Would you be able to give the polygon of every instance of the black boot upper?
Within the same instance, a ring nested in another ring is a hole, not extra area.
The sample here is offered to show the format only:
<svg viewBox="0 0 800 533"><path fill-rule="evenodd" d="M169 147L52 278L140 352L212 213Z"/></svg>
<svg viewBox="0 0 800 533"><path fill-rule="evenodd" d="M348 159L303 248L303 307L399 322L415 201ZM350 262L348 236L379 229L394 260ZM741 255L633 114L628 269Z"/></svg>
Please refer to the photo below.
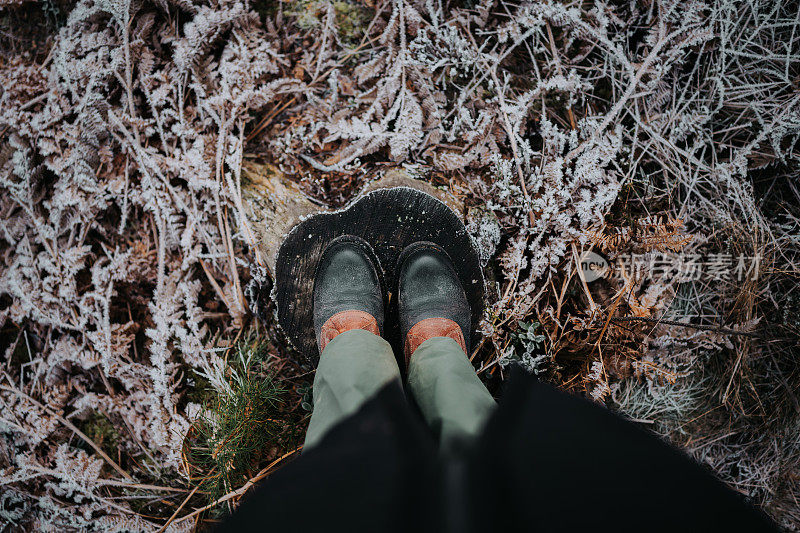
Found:
<svg viewBox="0 0 800 533"><path fill-rule="evenodd" d="M443 249L434 243L426 242L417 242L408 246L401 255L398 276L398 307L402 339L405 339L408 332L416 323L428 318L445 318L456 322L461 328L467 349L470 343L471 315L470 307L462 285L449 257Z"/></svg>
<svg viewBox="0 0 800 533"><path fill-rule="evenodd" d="M323 253L316 271L313 296L314 314L314 329L319 344L322 326L332 316L342 311L353 310L365 311L375 318L382 334L384 321L384 304L382 282L378 261L368 243L355 236L345 235L332 241Z"/></svg>

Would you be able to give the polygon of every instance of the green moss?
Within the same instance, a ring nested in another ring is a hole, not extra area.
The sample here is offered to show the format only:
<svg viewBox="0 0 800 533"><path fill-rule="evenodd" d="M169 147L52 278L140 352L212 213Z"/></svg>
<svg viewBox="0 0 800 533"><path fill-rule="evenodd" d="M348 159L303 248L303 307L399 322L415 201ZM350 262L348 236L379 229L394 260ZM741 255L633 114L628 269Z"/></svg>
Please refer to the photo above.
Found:
<svg viewBox="0 0 800 533"><path fill-rule="evenodd" d="M185 382L186 388L186 393L185 398L187 402L203 405L212 400L214 396L214 391L208 379L194 371L194 369L187 367L185 372L186 378Z"/></svg>
<svg viewBox="0 0 800 533"><path fill-rule="evenodd" d="M373 15L373 11L360 3L353 1L340 0L333 2L335 17L335 24L340 40L347 46L354 46L360 43ZM305 30L320 26L324 23L326 2L315 0L302 0L286 5L285 11L288 15L293 16L298 27Z"/></svg>
<svg viewBox="0 0 800 533"><path fill-rule="evenodd" d="M340 38L347 44L356 45L363 39L365 32L371 20L372 12L360 3L354 3L343 1L334 2L334 8L336 15L336 23Z"/></svg>
<svg viewBox="0 0 800 533"><path fill-rule="evenodd" d="M111 457L117 456L119 446L122 441L120 434L106 416L98 412L93 412L87 419L77 425L81 431ZM90 453L94 453L94 450L86 443L81 441L77 444Z"/></svg>

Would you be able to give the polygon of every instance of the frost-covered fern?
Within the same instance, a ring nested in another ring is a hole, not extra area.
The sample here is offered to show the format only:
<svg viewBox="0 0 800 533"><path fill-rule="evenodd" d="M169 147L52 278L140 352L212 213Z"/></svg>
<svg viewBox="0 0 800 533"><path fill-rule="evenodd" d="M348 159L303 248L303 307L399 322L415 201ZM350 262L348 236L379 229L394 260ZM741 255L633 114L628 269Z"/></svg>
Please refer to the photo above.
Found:
<svg viewBox="0 0 800 533"><path fill-rule="evenodd" d="M713 413L690 430L714 436L690 450L791 528L800 524L797 460L796 363L773 347L800 328L787 310L797 301L799 195L796 185L800 131L800 26L795 5L775 0L675 0L620 3L480 0L467 5L434 0L255 2L232 0L81 0L46 4L7 2L0 6L3 30L0 40L0 344L5 369L0 386L0 518L21 528L48 530L157 530L192 489L184 448L201 411L197 380L224 388L230 367L220 348L252 319L245 286L256 257L253 224L243 211L241 165L248 156L266 159L322 201L342 202L385 165L407 164L464 199L470 207L469 226L490 279L488 307L474 359L480 374L499 372L513 359L545 378L614 405L676 439L698 413ZM653 268L586 286L576 273L576 258L593 245L617 267L630 252L675 262L709 253L763 256L758 277L745 283L694 281L680 283ZM752 335L782 321L771 345L759 344ZM644 321L665 318L713 328L701 330ZM166 497L157 521L144 506ZM101 438L111 432L120 444L114 451ZM739 336L712 330L721 325L749 334ZM170 528L187 531L191 522L177 519Z"/></svg>

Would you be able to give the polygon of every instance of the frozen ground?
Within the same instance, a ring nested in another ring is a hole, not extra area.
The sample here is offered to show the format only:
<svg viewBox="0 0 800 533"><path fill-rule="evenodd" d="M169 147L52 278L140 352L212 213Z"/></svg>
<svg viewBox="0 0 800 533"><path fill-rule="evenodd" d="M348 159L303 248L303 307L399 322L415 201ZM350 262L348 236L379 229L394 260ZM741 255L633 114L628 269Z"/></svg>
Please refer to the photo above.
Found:
<svg viewBox="0 0 800 533"><path fill-rule="evenodd" d="M800 20L796 3L777 0L558 2L357 0L273 2L162 0L1 0L0 5L0 382L0 522L9 530L200 530L232 507L249 486L293 455L307 419L310 369L295 361L272 323L254 320L248 285L267 281L254 265L251 221L242 216L242 165L251 159L275 165L320 200L339 206L388 165L402 165L463 198L469 208L469 227L482 251L492 294L472 362L491 389L517 363L542 378L618 410L681 446L791 530L800 529L800 366L798 362L798 251L800 247ZM578 258L591 247L611 266L609 277L586 283L577 273ZM252 413L268 413L269 425L253 425Z"/></svg>

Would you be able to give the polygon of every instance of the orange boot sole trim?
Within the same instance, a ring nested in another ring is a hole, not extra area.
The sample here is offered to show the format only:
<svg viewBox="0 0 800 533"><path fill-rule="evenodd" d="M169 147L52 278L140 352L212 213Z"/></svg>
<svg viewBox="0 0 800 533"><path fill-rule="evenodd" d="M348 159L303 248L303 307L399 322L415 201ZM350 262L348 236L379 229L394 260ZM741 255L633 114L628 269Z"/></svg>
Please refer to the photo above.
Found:
<svg viewBox="0 0 800 533"><path fill-rule="evenodd" d="M338 313L330 317L323 325L321 329L320 342L320 350L323 350L328 343L338 335L346 331L354 329L362 329L370 332L376 335L380 335L380 333L377 321L372 315L364 311L358 310L347 310Z"/></svg>
<svg viewBox="0 0 800 533"><path fill-rule="evenodd" d="M404 349L405 360L407 365L413 353L422 343L431 338L436 337L449 337L456 341L467 355L467 350L463 333L459 325L455 321L444 318L428 318L416 323L409 331L405 338Z"/></svg>

